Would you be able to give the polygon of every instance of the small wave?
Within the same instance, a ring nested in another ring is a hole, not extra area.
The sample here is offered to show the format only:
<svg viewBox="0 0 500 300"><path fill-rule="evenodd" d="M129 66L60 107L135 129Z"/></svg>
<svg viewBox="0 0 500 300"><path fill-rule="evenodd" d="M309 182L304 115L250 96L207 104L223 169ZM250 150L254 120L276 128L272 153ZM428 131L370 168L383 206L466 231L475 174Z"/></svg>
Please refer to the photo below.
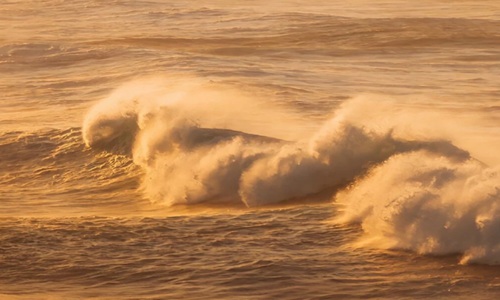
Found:
<svg viewBox="0 0 500 300"><path fill-rule="evenodd" d="M181 37L177 36L164 36L124 37L93 42L94 44L113 45L125 45L135 47L221 55L240 56L270 54L288 52L309 53L319 53L325 55L351 55L355 53L373 52L390 50L395 51L410 51L417 49L439 47L475 47L482 45L489 48L499 43L500 39L498 32L498 21L488 20L436 18L350 18L334 16L316 15L297 15L284 14L276 18L289 25L263 34L261 31L249 28L233 28L227 29L221 28L219 32L212 33L202 36ZM223 30L230 30L232 37L228 38L228 33Z"/></svg>
<svg viewBox="0 0 500 300"><path fill-rule="evenodd" d="M98 212L104 212L116 205L115 212L126 205L131 198L135 206L138 200L133 197L133 192L138 186L138 171L130 157L103 152L99 153L84 147L81 140L81 130L76 127L66 129L50 129L32 132L8 132L0 134L0 193L2 200L2 209L0 216L23 215L52 215L56 212L66 215L86 215ZM120 197L123 193L127 197Z"/></svg>
<svg viewBox="0 0 500 300"><path fill-rule="evenodd" d="M46 159L50 157L57 157L76 152L81 152L83 148L79 140L79 136L81 131L79 128L70 128L65 130L50 129L42 130L35 132L5 132L0 135L0 151L3 163L11 163L31 161L38 161Z"/></svg>
<svg viewBox="0 0 500 300"><path fill-rule="evenodd" d="M104 59L114 56L111 52L105 50L94 48L66 47L68 46L56 44L30 43L23 43L21 44L11 44L0 47L0 65L7 66L12 65L16 65L19 67L23 65L28 65L32 67L36 66L40 67L48 65L55 66L65 66L70 65L91 59Z"/></svg>

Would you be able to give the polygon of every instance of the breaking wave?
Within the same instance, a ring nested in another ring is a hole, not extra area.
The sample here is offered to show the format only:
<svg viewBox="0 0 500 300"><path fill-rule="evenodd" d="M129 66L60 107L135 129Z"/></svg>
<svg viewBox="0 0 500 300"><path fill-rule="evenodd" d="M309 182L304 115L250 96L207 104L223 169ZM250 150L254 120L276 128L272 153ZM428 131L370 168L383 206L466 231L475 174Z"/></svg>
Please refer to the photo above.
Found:
<svg viewBox="0 0 500 300"><path fill-rule="evenodd" d="M429 254L464 253L461 263L476 262L500 263L500 234L494 230L500 225L500 201L499 171L472 157L470 153L450 141L453 135L448 135L425 122L435 117L417 111L403 112L394 101L382 100L378 97L361 97L344 103L320 129L304 138L303 132L294 134L297 125L291 116L277 111L270 102L259 101L219 84L191 80L187 83L171 83L150 79L126 84L91 109L83 123L83 137L88 146L109 151L125 150L144 171L142 190L151 201L169 206L202 203L227 203L251 207L311 199L320 194L332 197L344 207L339 222L360 222L367 235L379 241L378 246L410 249ZM419 118L419 126L410 126L415 120ZM447 123L442 116L440 122Z"/></svg>

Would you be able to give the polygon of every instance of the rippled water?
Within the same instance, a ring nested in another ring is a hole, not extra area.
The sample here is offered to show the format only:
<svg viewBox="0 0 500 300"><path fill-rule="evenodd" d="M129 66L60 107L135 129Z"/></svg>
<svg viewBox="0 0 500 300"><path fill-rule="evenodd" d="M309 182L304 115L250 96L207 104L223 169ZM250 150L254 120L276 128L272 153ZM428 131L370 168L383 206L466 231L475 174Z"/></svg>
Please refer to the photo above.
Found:
<svg viewBox="0 0 500 300"><path fill-rule="evenodd" d="M348 248L344 245L361 234L358 227L335 226L323 223L335 212L330 206L308 207L246 212L239 214L221 214L214 216L136 218L117 218L93 217L46 219L28 218L3 220L2 237L3 259L1 281L2 292L8 295L24 295L27 299L52 297L61 299L98 297L108 299L123 298L140 299L151 298L198 299L213 298L270 299L282 297L289 299L376 298L428 298L469 299L473 290L483 299L494 298L498 291L497 268L478 266L457 266L454 256L436 258L419 256L406 252L380 252Z"/></svg>
<svg viewBox="0 0 500 300"><path fill-rule="evenodd" d="M500 294L500 205L500 176L498 150L500 146L500 4L495 1L351 1L235 1L55 1L4 1L0 6L0 298L11 299L298 299L401 298L491 299Z"/></svg>

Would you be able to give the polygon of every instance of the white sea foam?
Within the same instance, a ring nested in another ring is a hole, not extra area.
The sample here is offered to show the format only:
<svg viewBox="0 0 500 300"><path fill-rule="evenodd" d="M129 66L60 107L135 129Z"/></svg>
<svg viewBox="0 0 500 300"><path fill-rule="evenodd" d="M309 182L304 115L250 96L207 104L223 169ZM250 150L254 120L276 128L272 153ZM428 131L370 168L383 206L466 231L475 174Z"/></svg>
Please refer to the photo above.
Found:
<svg viewBox="0 0 500 300"><path fill-rule="evenodd" d="M454 122L450 114L443 113L439 115L420 109L401 109L388 102L378 103L380 109L373 109L359 102L355 106L351 105L347 112L351 120L379 128L391 128L393 136L398 139L413 139L414 145L421 144L411 151L396 153L350 184L348 188L336 194L335 201L344 206L344 212L336 221L341 222L360 222L366 234L361 244L368 243L376 247L408 249L427 254L439 254L462 253L461 263L481 263L500 264L500 235L496 229L500 224L500 173L496 163L498 158L492 155L496 140L487 135L478 134L476 138L480 145L490 145L490 147L480 147L466 142L470 139L469 132L482 132L476 128L470 129L475 124L481 124L477 118L464 118L459 122ZM437 141L437 137L445 137L470 149L473 156L449 142ZM486 158L487 164L474 158L476 156Z"/></svg>
<svg viewBox="0 0 500 300"><path fill-rule="evenodd" d="M442 127L429 123L435 116L416 109L404 110L393 101L374 96L363 96L345 103L322 128L308 138L289 141L244 132L251 120L244 116L262 114L272 120L286 120L266 110L263 104L251 104L251 100L232 90L196 82L165 87L160 80L128 84L93 108L85 120L83 134L87 145L111 149L121 140L134 141L130 147L134 162L144 169L143 191L151 201L166 205L224 202L251 207L280 203L286 201L301 199L320 193L336 194L335 199L346 208L339 220L343 222L361 222L368 236L379 239L379 245L411 249L423 253L440 254L460 252L465 254L461 262L499 262L500 236L494 230L500 223L498 204L500 191L498 171L471 157L470 153L458 147L442 137L453 138L454 134L447 116L441 116ZM279 132L280 124L274 128L267 126L266 131L254 129L254 133Z"/></svg>
<svg viewBox="0 0 500 300"><path fill-rule="evenodd" d="M376 246L410 249L425 254L438 254L463 253L462 263L475 262L500 263L500 234L497 229L500 224L500 173L498 168L489 168L474 160L454 161L445 156L421 151L393 156L381 165L371 171L369 175L359 180L349 188L336 196L336 201L344 205L345 210L339 222L360 222L368 236Z"/></svg>

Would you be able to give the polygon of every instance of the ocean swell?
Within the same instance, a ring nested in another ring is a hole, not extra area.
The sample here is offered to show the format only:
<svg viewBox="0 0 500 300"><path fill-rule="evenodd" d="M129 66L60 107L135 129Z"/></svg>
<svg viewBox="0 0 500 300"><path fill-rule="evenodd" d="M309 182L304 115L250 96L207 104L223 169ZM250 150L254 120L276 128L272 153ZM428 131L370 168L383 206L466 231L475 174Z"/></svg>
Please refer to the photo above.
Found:
<svg viewBox="0 0 500 300"><path fill-rule="evenodd" d="M327 191L333 192L346 186L375 166L397 154L421 150L459 160L469 159L469 153L444 140L411 140L396 136L391 128L375 129L357 121L355 115L364 102L359 100L345 103L341 109L315 133L304 139L286 141L277 137L271 137L274 129L269 126L251 134L245 133L243 115L261 115L265 110L261 104L250 106L247 98L220 86L194 80L189 83L169 83L156 79L130 83L123 86L106 99L94 106L86 117L83 127L83 137L88 146L114 151L128 149L134 160L144 171L143 187L147 197L153 201L169 205L208 202L230 202L251 207L272 204L304 198L311 195ZM268 114L262 116L278 123L284 119L280 116Z"/></svg>
<svg viewBox="0 0 500 300"><path fill-rule="evenodd" d="M500 263L500 235L495 230L500 224L500 210L497 205L500 197L499 171L475 159L466 151L440 136L439 130L426 130L423 121L420 130L407 128L410 114L402 115L391 101L375 102L363 97L345 102L319 130L305 139L285 140L272 135L273 127L246 134L242 112L237 112L241 103L245 114L260 114L262 106L249 107L246 99L233 93L226 97L219 87L204 83L177 84L166 86L161 80L153 84L141 82L126 85L98 104L87 115L83 127L83 137L88 146L114 151L117 144L124 143L135 163L141 167L144 173L142 188L147 198L154 202L169 206L201 203L216 204L222 203L252 207L304 200L322 193L332 196L344 209L338 221L345 223L360 222L368 237L378 241L376 246L410 249L427 254L463 253L462 263L475 262ZM381 109L386 114L384 123L380 119Z"/></svg>

